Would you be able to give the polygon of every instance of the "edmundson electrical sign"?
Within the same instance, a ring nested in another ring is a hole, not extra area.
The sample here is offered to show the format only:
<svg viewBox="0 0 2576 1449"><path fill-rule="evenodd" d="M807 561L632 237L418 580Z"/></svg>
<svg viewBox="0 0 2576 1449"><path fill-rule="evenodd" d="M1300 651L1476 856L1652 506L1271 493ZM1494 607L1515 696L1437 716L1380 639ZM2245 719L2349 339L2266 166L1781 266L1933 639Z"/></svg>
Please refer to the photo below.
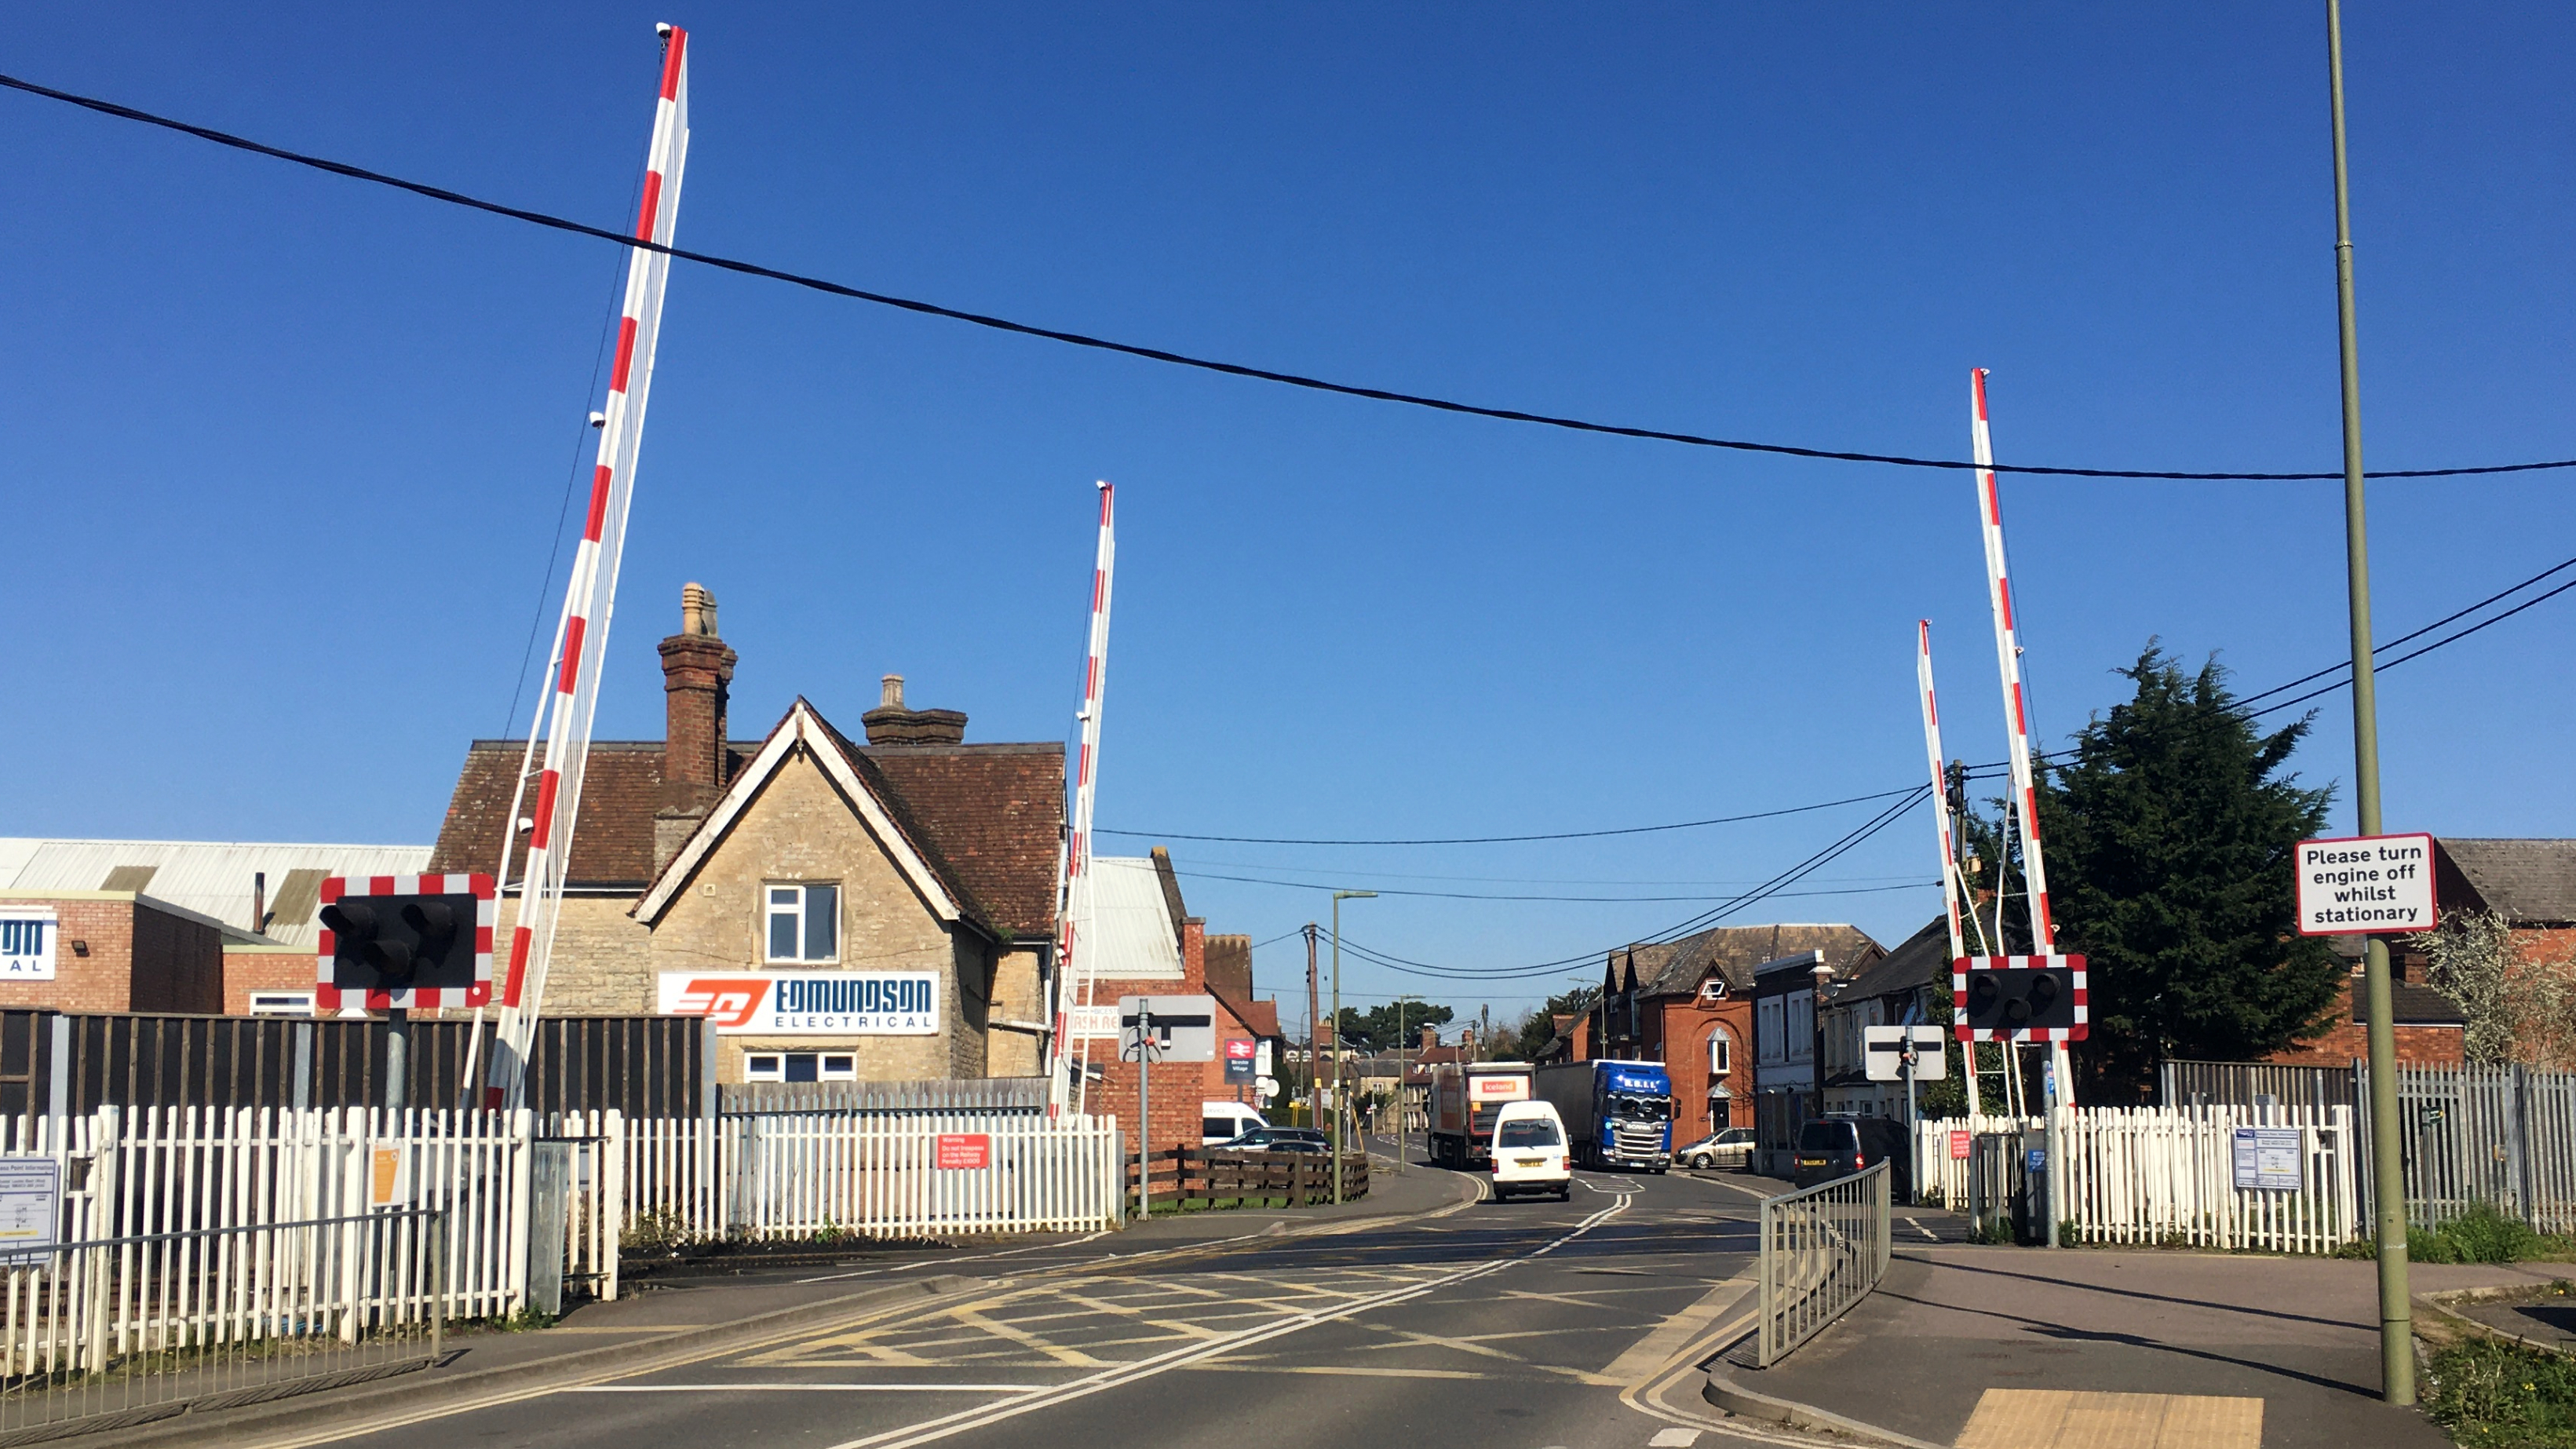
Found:
<svg viewBox="0 0 2576 1449"><path fill-rule="evenodd" d="M658 973L657 1003L660 1014L703 1016L722 1034L769 1035L931 1035L939 1030L938 976L928 972L665 972Z"/></svg>

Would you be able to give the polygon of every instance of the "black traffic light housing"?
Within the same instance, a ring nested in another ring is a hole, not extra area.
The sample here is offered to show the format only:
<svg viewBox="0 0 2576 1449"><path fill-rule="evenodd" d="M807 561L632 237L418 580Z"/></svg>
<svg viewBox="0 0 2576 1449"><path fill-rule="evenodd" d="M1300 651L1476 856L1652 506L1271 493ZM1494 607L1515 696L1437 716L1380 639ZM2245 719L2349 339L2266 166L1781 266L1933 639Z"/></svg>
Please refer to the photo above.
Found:
<svg viewBox="0 0 2576 1449"><path fill-rule="evenodd" d="M2080 955L2024 958L1973 958L2047 961L2046 965L1984 967L1972 965L1963 971L1965 985L1956 1002L1966 1031L1993 1033L1993 1039L2038 1039L2045 1033L2064 1031L2069 1040L2082 1040L2086 1034L2087 1024L2082 977L2084 962Z"/></svg>
<svg viewBox="0 0 2576 1449"><path fill-rule="evenodd" d="M332 985L343 991L398 991L425 988L470 989L476 982L477 896L467 893L347 896L323 907L318 918L333 934Z"/></svg>

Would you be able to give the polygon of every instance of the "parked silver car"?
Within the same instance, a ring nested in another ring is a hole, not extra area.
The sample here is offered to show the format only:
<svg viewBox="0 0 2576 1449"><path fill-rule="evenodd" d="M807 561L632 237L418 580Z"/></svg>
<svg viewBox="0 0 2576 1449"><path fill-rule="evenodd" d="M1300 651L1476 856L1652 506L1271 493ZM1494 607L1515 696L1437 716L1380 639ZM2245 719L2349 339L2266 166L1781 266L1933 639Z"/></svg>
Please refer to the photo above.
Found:
<svg viewBox="0 0 2576 1449"><path fill-rule="evenodd" d="M1722 1167L1740 1170L1748 1168L1755 1145L1754 1129L1747 1127L1733 1127L1720 1130L1677 1149L1674 1155L1675 1162L1681 1166L1705 1170Z"/></svg>

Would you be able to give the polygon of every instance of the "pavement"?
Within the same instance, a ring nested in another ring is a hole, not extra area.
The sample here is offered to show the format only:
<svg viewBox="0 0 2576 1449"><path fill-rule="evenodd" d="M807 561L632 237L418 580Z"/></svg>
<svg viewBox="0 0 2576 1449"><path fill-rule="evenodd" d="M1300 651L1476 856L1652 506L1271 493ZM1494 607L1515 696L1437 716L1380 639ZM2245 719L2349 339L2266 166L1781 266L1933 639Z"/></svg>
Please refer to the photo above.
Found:
<svg viewBox="0 0 2576 1449"><path fill-rule="evenodd" d="M1256 1435L1266 1445L1342 1446L1355 1434L1394 1433L1429 1448L1646 1449L1650 1445L1779 1442L1768 1430L1736 1432L1698 1397L1696 1363L1742 1328L1755 1206L1769 1186L1729 1175L1580 1173L1572 1203L1483 1202L1482 1179L1416 1162L1400 1174L1379 1163L1368 1199L1335 1207L1190 1213L1107 1233L851 1255L845 1262L664 1279L615 1303L585 1306L545 1331L459 1336L439 1369L244 1410L191 1416L80 1442L99 1445L282 1446L343 1442L411 1449L544 1444L551 1449L698 1449L749 1443L882 1448L939 1442L1046 1445L1129 1443L1142 1429L1201 1443Z"/></svg>
<svg viewBox="0 0 2576 1449"><path fill-rule="evenodd" d="M2217 1449L2446 1446L2450 1439L2417 1411L2380 1403L2375 1264L2365 1261L2172 1252L1903 1245L1880 1288L1824 1333L1768 1371L1721 1365L1720 1381L1878 1430L1890 1441L1994 1449L2073 1443L2108 1449L2186 1444ZM2410 1285L2417 1292L2541 1283L2566 1275L2564 1264L2521 1266L2414 1266Z"/></svg>

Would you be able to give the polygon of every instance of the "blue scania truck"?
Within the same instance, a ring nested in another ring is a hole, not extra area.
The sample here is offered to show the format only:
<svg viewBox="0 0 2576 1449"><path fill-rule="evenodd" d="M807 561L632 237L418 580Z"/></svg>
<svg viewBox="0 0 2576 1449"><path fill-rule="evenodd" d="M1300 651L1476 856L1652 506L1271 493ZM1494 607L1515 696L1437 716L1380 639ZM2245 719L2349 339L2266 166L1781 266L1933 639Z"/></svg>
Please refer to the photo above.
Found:
<svg viewBox="0 0 2576 1449"><path fill-rule="evenodd" d="M1660 1062L1594 1060L1539 1067L1534 1076L1537 1097L1555 1107L1569 1134L1572 1154L1581 1165L1597 1168L1628 1167L1663 1173L1672 1159L1673 1098L1669 1074Z"/></svg>

